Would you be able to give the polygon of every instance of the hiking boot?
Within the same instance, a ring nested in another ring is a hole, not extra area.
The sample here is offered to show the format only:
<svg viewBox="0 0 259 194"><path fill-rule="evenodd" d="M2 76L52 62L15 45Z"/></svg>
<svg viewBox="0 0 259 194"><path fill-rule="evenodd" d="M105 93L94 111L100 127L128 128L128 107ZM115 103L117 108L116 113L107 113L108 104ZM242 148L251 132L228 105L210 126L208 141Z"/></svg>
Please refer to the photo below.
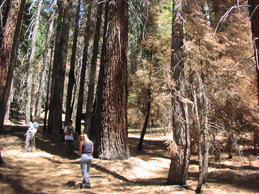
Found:
<svg viewBox="0 0 259 194"><path fill-rule="evenodd" d="M92 187L86 185L82 186L84 185L80 185L80 189L87 188L89 189L90 188Z"/></svg>

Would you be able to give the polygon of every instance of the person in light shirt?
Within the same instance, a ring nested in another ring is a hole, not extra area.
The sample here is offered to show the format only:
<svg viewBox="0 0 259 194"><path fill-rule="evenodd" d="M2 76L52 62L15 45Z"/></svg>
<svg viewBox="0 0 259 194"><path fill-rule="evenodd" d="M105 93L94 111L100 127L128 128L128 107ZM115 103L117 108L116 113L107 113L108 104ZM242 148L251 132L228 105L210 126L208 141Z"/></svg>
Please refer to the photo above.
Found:
<svg viewBox="0 0 259 194"><path fill-rule="evenodd" d="M33 152L32 151L34 144L34 137L36 133L39 126L37 122L35 121L35 117L32 117L32 121L28 123L28 129L26 133L25 134L26 137L25 144L23 152L27 152L28 146L29 148L29 152Z"/></svg>
<svg viewBox="0 0 259 194"><path fill-rule="evenodd" d="M74 154L73 145L74 139L74 134L77 134L77 132L76 132L74 127L72 125L73 121L71 119L66 127L65 125L64 132L65 136L66 148L66 155L70 155Z"/></svg>

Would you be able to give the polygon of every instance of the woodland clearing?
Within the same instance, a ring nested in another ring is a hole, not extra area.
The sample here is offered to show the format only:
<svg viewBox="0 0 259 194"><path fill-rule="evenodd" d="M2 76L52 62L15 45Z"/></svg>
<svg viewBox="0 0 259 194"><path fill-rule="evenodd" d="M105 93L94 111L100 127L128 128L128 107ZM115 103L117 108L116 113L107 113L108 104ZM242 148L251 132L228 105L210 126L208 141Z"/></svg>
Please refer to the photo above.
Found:
<svg viewBox="0 0 259 194"><path fill-rule="evenodd" d="M22 153L24 142L24 134L27 128L23 123L15 124L11 122L4 126L4 132L1 136L0 140L2 157L6 164L0 168L0 190L2 194L23 193L29 194L50 193L66 194L75 193L89 193L93 194L110 193L147 193L151 194L156 193L194 193L197 185L198 171L198 159L195 153L192 154L187 183L188 184L183 186L175 185L166 185L170 161L166 145L164 144L165 136L162 128L149 128L145 137L143 147L143 151L138 151L137 147L140 135L140 130L134 129L129 129L129 138L131 158L124 160L114 160L116 161L94 159L90 172L91 189L81 189L77 187L82 180L79 161L79 156L75 156L65 157L64 147L66 143L60 142L60 135L55 135L47 133L42 133L41 126L36 135L36 143L34 151L30 153ZM248 146L244 146L242 159L236 152L231 160L226 153L222 153L220 162L215 162L212 156L210 159L208 179L206 184L202 188L202 193L208 194L215 193L259 193L259 161L252 155L252 151ZM79 149L77 139L75 142L75 150Z"/></svg>

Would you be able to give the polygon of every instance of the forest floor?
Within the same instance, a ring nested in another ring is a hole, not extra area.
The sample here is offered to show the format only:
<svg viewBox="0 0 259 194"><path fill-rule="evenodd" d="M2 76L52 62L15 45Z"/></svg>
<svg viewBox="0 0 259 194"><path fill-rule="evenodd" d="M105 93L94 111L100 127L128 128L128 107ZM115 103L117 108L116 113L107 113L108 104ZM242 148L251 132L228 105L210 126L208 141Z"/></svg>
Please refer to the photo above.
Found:
<svg viewBox="0 0 259 194"><path fill-rule="evenodd" d="M4 132L1 136L0 142L1 146L2 157L6 164L0 168L0 194L24 193L28 194L49 193L67 194L74 193L89 193L93 194L110 193L147 193L151 194L158 193L194 193L197 185L198 169L198 164L197 155L192 154L187 183L183 186L173 185L175 186L166 185L170 161L164 141L164 134L162 129L148 129L147 133L144 140L143 151L137 151L137 147L140 134L140 130L129 130L129 137L131 158L124 160L119 160L113 161L94 159L90 172L91 189L81 189L77 187L82 180L79 161L79 156L75 156L65 157L65 143L60 142L60 135L56 135L45 133L39 128L36 138L36 145L34 151L30 153L22 153L24 145L24 137L27 127L21 123L19 124L10 123L4 126ZM211 157L207 183L202 188L202 193L208 194L215 193L259 193L259 161L252 154L251 149L244 150L242 159L237 153L232 159L229 159L227 154L222 153L222 158L220 162L215 162ZM78 141L75 141L75 150L78 150Z"/></svg>

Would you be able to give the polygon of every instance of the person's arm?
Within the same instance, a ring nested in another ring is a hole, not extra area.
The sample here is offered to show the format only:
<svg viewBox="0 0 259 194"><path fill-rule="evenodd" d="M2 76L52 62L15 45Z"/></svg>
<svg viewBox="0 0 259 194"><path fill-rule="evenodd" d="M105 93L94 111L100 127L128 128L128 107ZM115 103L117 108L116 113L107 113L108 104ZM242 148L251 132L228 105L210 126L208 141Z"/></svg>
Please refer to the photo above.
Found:
<svg viewBox="0 0 259 194"><path fill-rule="evenodd" d="M29 128L28 129L24 135L25 136L28 134Z"/></svg>
<svg viewBox="0 0 259 194"><path fill-rule="evenodd" d="M94 151L94 144L92 142L92 155Z"/></svg>
<svg viewBox="0 0 259 194"><path fill-rule="evenodd" d="M66 130L68 129L67 126L64 128L64 133L65 135L69 135L70 134L70 130Z"/></svg>
<svg viewBox="0 0 259 194"><path fill-rule="evenodd" d="M80 141L79 146L79 152L76 154L81 155L82 153L82 151L83 141Z"/></svg>
<svg viewBox="0 0 259 194"><path fill-rule="evenodd" d="M38 128L38 123L35 123L33 126L34 129L33 132L36 133Z"/></svg>

